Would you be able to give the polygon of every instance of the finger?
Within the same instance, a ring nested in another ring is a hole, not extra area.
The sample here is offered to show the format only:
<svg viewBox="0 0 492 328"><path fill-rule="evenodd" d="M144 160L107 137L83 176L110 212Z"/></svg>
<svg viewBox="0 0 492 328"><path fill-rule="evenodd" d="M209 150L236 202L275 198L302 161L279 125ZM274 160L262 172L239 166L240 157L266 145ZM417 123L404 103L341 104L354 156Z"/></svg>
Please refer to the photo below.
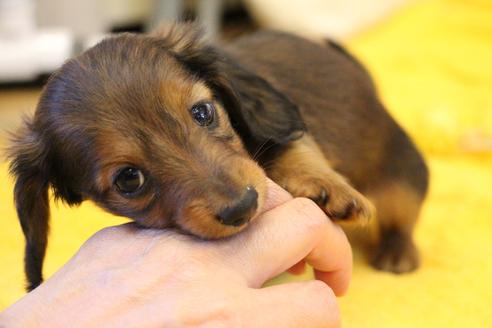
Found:
<svg viewBox="0 0 492 328"><path fill-rule="evenodd" d="M280 205L294 198L285 190L278 185L273 181L267 177L267 193L265 202L262 207L259 211L258 215L259 215L272 209L275 207Z"/></svg>
<svg viewBox="0 0 492 328"><path fill-rule="evenodd" d="M352 257L351 250L346 237L342 230L330 221L314 202L304 198L297 198L280 205L265 213L251 224L250 228L236 237L223 242L219 247L223 253L222 260L228 262L238 272L242 273L249 285L253 287L259 287L267 280L285 271L303 259L315 269L317 277L327 283L334 291L338 295L345 293L349 284L352 267Z"/></svg>
<svg viewBox="0 0 492 328"><path fill-rule="evenodd" d="M309 282L284 284L266 288L252 290L253 295L252 300L248 301L247 307L244 312L245 317L244 321L246 327L290 327L294 328L301 327L340 327L340 315L339 310L334 293L326 284L320 281L307 281Z"/></svg>

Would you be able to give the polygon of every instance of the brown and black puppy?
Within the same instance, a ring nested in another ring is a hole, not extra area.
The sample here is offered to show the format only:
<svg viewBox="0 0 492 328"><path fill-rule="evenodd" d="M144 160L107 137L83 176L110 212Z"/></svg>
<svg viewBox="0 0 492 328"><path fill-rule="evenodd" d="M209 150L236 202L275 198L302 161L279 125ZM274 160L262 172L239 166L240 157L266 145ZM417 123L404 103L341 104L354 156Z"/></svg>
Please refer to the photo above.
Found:
<svg viewBox="0 0 492 328"><path fill-rule="evenodd" d="M63 65L50 79L45 87L35 114L17 135L10 151L11 171L15 178L15 200L26 243L25 267L30 290L42 282L42 265L47 242L50 187L56 197L73 206L89 199L112 213L128 217L146 227L174 227L203 238L218 238L231 235L243 229L262 205L265 195L265 174L296 196L308 197L316 201L333 220L353 222L364 221L372 216L373 208L367 198L371 199L377 209L380 241L373 264L382 270L401 272L413 270L418 266L418 256L412 240L412 230L427 188L427 170L423 160L408 137L388 114L379 100L370 78L361 65L335 43L320 45L291 35L274 32L261 32L239 40L222 48L203 42L194 26L179 24L148 35L124 34L109 38Z"/></svg>

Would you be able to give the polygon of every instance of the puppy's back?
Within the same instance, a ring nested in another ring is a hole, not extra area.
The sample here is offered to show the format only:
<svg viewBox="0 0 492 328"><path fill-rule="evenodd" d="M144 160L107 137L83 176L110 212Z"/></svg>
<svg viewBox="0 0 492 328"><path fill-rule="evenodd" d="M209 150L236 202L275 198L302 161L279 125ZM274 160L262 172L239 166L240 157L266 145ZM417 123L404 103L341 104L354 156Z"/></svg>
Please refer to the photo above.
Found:
<svg viewBox="0 0 492 328"><path fill-rule="evenodd" d="M363 189L369 182L367 178L384 169L388 157L387 146L388 140L396 138L403 141L401 146L412 149L413 154L419 156L408 137L386 111L379 100L373 83L369 75L361 64L339 45L330 41L319 44L286 33L267 31L242 38L226 47L226 52L246 68L263 77L298 106L309 131L314 137L335 168L348 177L357 186Z"/></svg>

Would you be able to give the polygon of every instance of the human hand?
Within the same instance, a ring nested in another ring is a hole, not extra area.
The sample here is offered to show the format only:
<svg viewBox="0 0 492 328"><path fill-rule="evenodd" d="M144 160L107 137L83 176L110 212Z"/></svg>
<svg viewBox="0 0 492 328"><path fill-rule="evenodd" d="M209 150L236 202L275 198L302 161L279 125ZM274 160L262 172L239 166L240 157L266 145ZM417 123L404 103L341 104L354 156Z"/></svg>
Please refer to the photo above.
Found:
<svg viewBox="0 0 492 328"><path fill-rule="evenodd" d="M292 199L288 193L270 181L268 195L262 214L242 233L224 240L205 241L170 230L138 229L134 223L103 229L88 240L71 260L49 279L0 315L0 327L106 327L337 327L341 323L335 295L342 295L348 288L352 266L351 249L341 229L332 223L314 203L306 199ZM304 260L314 267L317 281L291 283L261 288L266 281Z"/></svg>

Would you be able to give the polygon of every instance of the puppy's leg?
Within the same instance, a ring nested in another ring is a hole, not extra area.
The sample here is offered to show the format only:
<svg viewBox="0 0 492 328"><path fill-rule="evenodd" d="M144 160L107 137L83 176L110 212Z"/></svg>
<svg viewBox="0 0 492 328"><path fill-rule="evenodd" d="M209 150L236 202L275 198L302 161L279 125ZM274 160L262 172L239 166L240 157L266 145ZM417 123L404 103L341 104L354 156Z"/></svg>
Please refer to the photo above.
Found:
<svg viewBox="0 0 492 328"><path fill-rule="evenodd" d="M364 192L374 203L378 211L377 244L372 260L372 265L381 270L397 273L409 272L417 268L419 264L419 256L413 240L412 233L428 188L429 172L424 160L407 135L401 131L397 130L393 134L386 146L386 154L381 163L380 174Z"/></svg>
<svg viewBox="0 0 492 328"><path fill-rule="evenodd" d="M385 271L397 273L402 273L415 270L419 265L419 256L412 237L413 229L417 220L423 198L422 195L411 186L404 182L394 180L383 184L379 187L369 192L368 196L374 203L378 211L377 234L377 243L372 256L371 264L376 268Z"/></svg>
<svg viewBox="0 0 492 328"><path fill-rule="evenodd" d="M294 141L277 157L265 167L268 176L291 193L294 197L307 197L315 201L332 219L342 221L366 221L373 215L373 206L368 200L348 183L345 178L331 168L329 163L312 137L306 134L301 139Z"/></svg>

